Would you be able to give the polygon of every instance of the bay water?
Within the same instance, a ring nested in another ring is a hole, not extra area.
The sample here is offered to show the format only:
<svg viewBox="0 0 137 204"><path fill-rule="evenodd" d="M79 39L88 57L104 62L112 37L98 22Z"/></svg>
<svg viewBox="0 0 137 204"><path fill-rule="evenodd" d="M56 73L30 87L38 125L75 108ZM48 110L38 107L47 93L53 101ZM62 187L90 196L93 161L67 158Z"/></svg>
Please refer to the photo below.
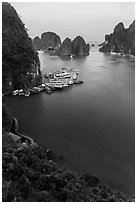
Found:
<svg viewBox="0 0 137 204"><path fill-rule="evenodd" d="M89 56L70 60L64 60L56 56L50 56L43 52L39 52L39 56L41 64L41 70L43 75L53 71L59 70L61 67L66 66L79 70L79 79L84 80L83 84L70 86L62 91L56 91L49 95L44 92L29 97L17 96L7 96L7 103L10 113L19 119L20 131L25 134L34 138L40 146L47 147L51 149L58 156L63 155L64 161L70 168L79 173L89 173L92 175L96 175L102 180L109 184L112 188L120 190L129 195L134 194L135 188L135 115L135 67L134 63L129 61L126 57L105 54L98 51L98 47L92 48Z"/></svg>

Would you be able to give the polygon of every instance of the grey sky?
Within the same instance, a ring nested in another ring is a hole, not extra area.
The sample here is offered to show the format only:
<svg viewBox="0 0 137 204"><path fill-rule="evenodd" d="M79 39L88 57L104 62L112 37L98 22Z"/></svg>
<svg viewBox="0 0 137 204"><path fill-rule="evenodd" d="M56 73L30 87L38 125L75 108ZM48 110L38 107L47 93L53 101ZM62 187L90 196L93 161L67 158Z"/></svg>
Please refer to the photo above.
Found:
<svg viewBox="0 0 137 204"><path fill-rule="evenodd" d="M106 3L100 2L55 2L50 2L52 3L46 2L12 2L11 5L15 8L28 30L29 35L33 38L36 36L40 36L43 32L52 31L56 33L60 36L62 40L68 37L72 39L78 35L80 35L86 39L87 41L91 40L98 40L103 41L105 34L109 34L119 22L123 22L125 27L128 27L133 21L135 17L135 4L132 2L104 2Z"/></svg>

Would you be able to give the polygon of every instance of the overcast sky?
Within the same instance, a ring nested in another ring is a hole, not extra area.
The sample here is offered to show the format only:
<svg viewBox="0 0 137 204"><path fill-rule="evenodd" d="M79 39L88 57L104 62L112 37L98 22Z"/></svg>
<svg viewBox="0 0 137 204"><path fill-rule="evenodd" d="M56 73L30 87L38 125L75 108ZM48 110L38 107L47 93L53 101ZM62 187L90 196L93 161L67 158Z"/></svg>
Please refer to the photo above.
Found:
<svg viewBox="0 0 137 204"><path fill-rule="evenodd" d="M108 34L112 32L114 28L119 22L123 22L125 27L128 27L133 21L135 17L135 4L132 2L128 3L124 2L120 3L120 2L87 2L50 2L52 3L44 2L13 2L11 4L16 10L28 30L29 35L33 38L36 36L40 36L44 32L51 31L57 33L63 41L67 37L72 39L78 35L80 35L85 38L86 41L95 40L103 41L105 34Z"/></svg>

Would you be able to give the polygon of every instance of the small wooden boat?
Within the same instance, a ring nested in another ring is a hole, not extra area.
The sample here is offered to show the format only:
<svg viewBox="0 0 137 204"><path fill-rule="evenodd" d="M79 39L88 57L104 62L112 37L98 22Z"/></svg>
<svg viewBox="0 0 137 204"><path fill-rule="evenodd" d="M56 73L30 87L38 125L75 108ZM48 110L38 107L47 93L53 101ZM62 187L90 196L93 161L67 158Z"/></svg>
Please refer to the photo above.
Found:
<svg viewBox="0 0 137 204"><path fill-rule="evenodd" d="M85 83L81 80L76 80L75 79L74 84L78 84Z"/></svg>
<svg viewBox="0 0 137 204"><path fill-rule="evenodd" d="M54 88L55 87L57 89L63 89L63 86L60 84L55 84Z"/></svg>
<svg viewBox="0 0 137 204"><path fill-rule="evenodd" d="M30 95L30 91L28 91L25 93L25 97L31 96Z"/></svg>
<svg viewBox="0 0 137 204"><path fill-rule="evenodd" d="M39 92L39 91L32 89L30 89L30 92L33 94L38 94Z"/></svg>
<svg viewBox="0 0 137 204"><path fill-rule="evenodd" d="M19 93L19 95L26 95L24 94L26 93L23 92Z"/></svg>

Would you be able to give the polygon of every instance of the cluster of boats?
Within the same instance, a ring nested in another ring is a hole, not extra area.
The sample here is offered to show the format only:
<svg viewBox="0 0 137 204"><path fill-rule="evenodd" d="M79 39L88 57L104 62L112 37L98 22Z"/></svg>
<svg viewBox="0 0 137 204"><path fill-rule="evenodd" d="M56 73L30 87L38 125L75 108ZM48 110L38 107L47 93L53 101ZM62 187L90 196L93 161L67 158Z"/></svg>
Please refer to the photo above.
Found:
<svg viewBox="0 0 137 204"><path fill-rule="evenodd" d="M56 89L62 89L71 85L76 84L80 84L84 82L82 80L77 80L77 76L79 73L79 71L75 69L71 69L67 67L63 67L65 68L61 68L61 70L53 73L49 73L45 76L47 79L47 81L46 82L42 84L37 87L30 88L24 91L23 89L13 91L12 95L23 95L27 97L31 94L36 94L44 90L45 92L49 94Z"/></svg>

